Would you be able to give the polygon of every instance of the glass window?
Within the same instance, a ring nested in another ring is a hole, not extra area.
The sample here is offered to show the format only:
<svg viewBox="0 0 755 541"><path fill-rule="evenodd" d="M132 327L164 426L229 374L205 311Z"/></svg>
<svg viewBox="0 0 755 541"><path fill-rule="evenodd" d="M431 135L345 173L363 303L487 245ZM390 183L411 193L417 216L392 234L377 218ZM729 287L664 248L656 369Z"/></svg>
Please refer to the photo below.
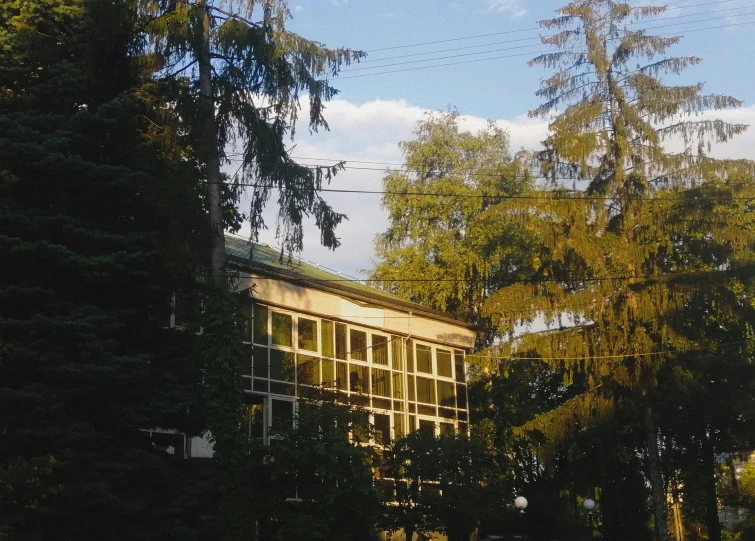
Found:
<svg viewBox="0 0 755 541"><path fill-rule="evenodd" d="M294 402L285 400L271 399L271 403L272 425L278 428L284 428L288 426L292 426L294 415Z"/></svg>
<svg viewBox="0 0 755 541"><path fill-rule="evenodd" d="M268 309L263 306L255 304L253 310L253 317L254 343L264 345L268 345Z"/></svg>
<svg viewBox="0 0 755 541"><path fill-rule="evenodd" d="M293 323L291 315L276 312L272 312L272 344L275 345L291 347L292 345L292 337Z"/></svg>
<svg viewBox="0 0 755 541"><path fill-rule="evenodd" d="M308 355L297 354L297 381L299 384L312 385L320 383L319 370L319 359Z"/></svg>
<svg viewBox="0 0 755 541"><path fill-rule="evenodd" d="M354 329L350 329L350 360L367 361L367 336L365 332Z"/></svg>
<svg viewBox="0 0 755 541"><path fill-rule="evenodd" d="M299 349L318 352L317 335L317 321L298 317L298 345Z"/></svg>
<svg viewBox="0 0 755 541"><path fill-rule="evenodd" d="M294 357L293 353L272 349L274 350L270 350L270 378L276 380L291 382L294 382Z"/></svg>
<svg viewBox="0 0 755 541"><path fill-rule="evenodd" d="M253 352L253 376L260 378L268 378L268 349L263 347L255 346Z"/></svg>
<svg viewBox="0 0 755 541"><path fill-rule="evenodd" d="M405 434L404 419L404 415L401 413L393 413L394 421L394 431L396 439L403 437Z"/></svg>
<svg viewBox="0 0 755 541"><path fill-rule="evenodd" d="M416 430L416 416L414 415L409 415L409 421L408 425L409 433L414 433Z"/></svg>
<svg viewBox="0 0 755 541"><path fill-rule="evenodd" d="M403 399L403 374L399 372L393 372L392 375L392 387L393 395L392 395L394 399Z"/></svg>
<svg viewBox="0 0 755 541"><path fill-rule="evenodd" d="M251 376L252 366L252 350L251 346L244 346L239 361L239 374L245 376Z"/></svg>
<svg viewBox="0 0 755 541"><path fill-rule="evenodd" d="M466 382L466 373L464 359L464 355L462 351L454 350L455 370L455 377L456 381L461 382Z"/></svg>
<svg viewBox="0 0 755 541"><path fill-rule="evenodd" d="M403 370L403 341L400 336L392 335L391 338L391 350L392 368L395 370Z"/></svg>
<svg viewBox="0 0 755 541"><path fill-rule="evenodd" d="M390 372L386 370L376 368L372 368L372 395L391 398Z"/></svg>
<svg viewBox="0 0 755 541"><path fill-rule="evenodd" d="M435 404L435 381L427 378L417 377L416 380L417 401L426 404Z"/></svg>
<svg viewBox="0 0 755 541"><path fill-rule="evenodd" d="M375 440L380 445L387 446L391 443L390 420L390 416L386 414L378 414L374 414Z"/></svg>
<svg viewBox="0 0 755 541"><path fill-rule="evenodd" d="M343 362L337 362L336 381L336 388L340 390L348 390L348 378L347 374L348 372L347 367L347 363Z"/></svg>
<svg viewBox="0 0 755 541"><path fill-rule="evenodd" d="M252 342L253 338L253 332L254 328L253 321L253 305L250 303L242 303L242 313L244 320L244 325L243 342Z"/></svg>
<svg viewBox="0 0 755 541"><path fill-rule="evenodd" d="M449 436L453 436L455 432L453 424L449 423L441 422L439 424L440 432L440 436L443 437Z"/></svg>
<svg viewBox="0 0 755 541"><path fill-rule="evenodd" d="M434 437L435 433L435 425L434 421L420 419L419 424L419 433L429 437Z"/></svg>
<svg viewBox="0 0 755 541"><path fill-rule="evenodd" d="M350 372L349 375L349 387L352 392L365 393L369 387L368 386L368 367L354 364L350 364L349 367Z"/></svg>
<svg viewBox="0 0 755 541"><path fill-rule="evenodd" d="M375 364L388 366L388 338L385 336L373 334L371 337L372 361Z"/></svg>
<svg viewBox="0 0 755 541"><path fill-rule="evenodd" d="M322 373L320 382L326 387L334 387L335 380L334 375L333 365L334 361L330 359L321 359L321 367Z"/></svg>
<svg viewBox="0 0 755 541"><path fill-rule="evenodd" d="M417 372L432 373L432 351L430 347L425 345L420 344L416 344L416 366Z"/></svg>
<svg viewBox="0 0 755 541"><path fill-rule="evenodd" d="M409 339L406 342L405 348L407 364L407 371L410 373L414 373L414 344L413 340Z"/></svg>
<svg viewBox="0 0 755 541"><path fill-rule="evenodd" d="M254 438L261 438L264 436L265 398L259 395L248 395L249 404L248 408L249 420L249 435Z"/></svg>
<svg viewBox="0 0 755 541"><path fill-rule="evenodd" d="M322 355L326 357L334 357L334 338L333 321L323 320L321 322L321 339Z"/></svg>
<svg viewBox="0 0 755 541"><path fill-rule="evenodd" d="M437 374L438 376L452 378L452 362L451 351L442 349L436 349L436 358Z"/></svg>
<svg viewBox="0 0 755 541"><path fill-rule="evenodd" d="M457 384L457 407L460 409L466 409L467 405L466 386Z"/></svg>
<svg viewBox="0 0 755 541"><path fill-rule="evenodd" d="M438 404L442 406L454 408L456 407L456 403L454 393L454 382L449 382L437 380L437 390Z"/></svg>
<svg viewBox="0 0 755 541"><path fill-rule="evenodd" d="M345 360L347 352L346 325L341 323L335 323L335 354L336 358Z"/></svg>
<svg viewBox="0 0 755 541"><path fill-rule="evenodd" d="M468 435L468 423L464 422L459 422L458 425L459 430L459 434L466 436Z"/></svg>
<svg viewBox="0 0 755 541"><path fill-rule="evenodd" d="M415 394L415 378L413 375L409 375L407 379L408 383L407 393L408 397L408 400L412 401L416 401Z"/></svg>

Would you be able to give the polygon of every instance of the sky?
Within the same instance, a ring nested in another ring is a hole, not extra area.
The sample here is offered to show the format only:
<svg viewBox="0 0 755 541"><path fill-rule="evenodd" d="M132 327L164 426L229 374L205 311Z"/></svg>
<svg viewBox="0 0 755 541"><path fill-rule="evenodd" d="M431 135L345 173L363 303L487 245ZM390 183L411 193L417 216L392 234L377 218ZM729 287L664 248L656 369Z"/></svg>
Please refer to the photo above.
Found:
<svg viewBox="0 0 755 541"><path fill-rule="evenodd" d="M412 139L414 124L429 112L453 107L461 114L463 130L477 131L491 118L509 131L512 151L537 148L548 132L546 120L529 118L527 113L540 104L535 92L548 71L527 66L527 61L548 48L540 44L537 21L552 17L563 1L545 0L402 0L290 0L289 8L293 17L288 29L333 48L343 46L368 52L367 60L343 69L332 82L340 94L326 106L325 117L331 130L309 135L306 125L298 126L292 154L303 164L327 164L346 159L348 169L338 174L329 187L379 191L385 167L403 162L398 142ZM754 125L746 134L713 150L716 157L755 158L755 75L751 68L755 45L755 0L668 0L669 11L643 26L661 35L682 35L682 42L669 52L674 55L695 55L704 62L665 82L676 84L705 82L705 93L729 94L745 102L741 109L722 111L714 116L728 121ZM374 265L373 244L375 236L386 229L387 221L378 195L328 194L324 197L337 210L350 218L337 229L342 245L333 252L319 246L319 233L310 221L306 228L303 258L348 275L361 276ZM275 200L273 195L264 217L271 228L260 233L260 241L275 246ZM301 118L307 118L306 103L303 99Z"/></svg>

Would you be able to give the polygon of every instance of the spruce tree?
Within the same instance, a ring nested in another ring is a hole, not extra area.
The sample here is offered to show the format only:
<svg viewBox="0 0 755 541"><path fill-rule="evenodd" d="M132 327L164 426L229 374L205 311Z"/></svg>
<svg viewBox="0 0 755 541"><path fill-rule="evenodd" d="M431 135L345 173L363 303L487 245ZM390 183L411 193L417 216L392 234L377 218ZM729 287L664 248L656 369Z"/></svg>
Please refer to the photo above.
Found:
<svg viewBox="0 0 755 541"><path fill-rule="evenodd" d="M151 131L152 125L171 115L134 98L128 91L144 82L136 59L130 54L139 38L128 3L93 0L50 3L21 0L4 4L0 12L0 248L0 506L0 539L27 540L88 539L192 539L199 527L197 510L187 503L185 476L175 456L184 454L178 443L172 456L156 448L144 428L170 427L196 434L194 394L201 373L192 350L192 334L166 330L172 291L193 276L194 254L187 249L189 238L200 236L203 212L197 187L198 175L166 140Z"/></svg>

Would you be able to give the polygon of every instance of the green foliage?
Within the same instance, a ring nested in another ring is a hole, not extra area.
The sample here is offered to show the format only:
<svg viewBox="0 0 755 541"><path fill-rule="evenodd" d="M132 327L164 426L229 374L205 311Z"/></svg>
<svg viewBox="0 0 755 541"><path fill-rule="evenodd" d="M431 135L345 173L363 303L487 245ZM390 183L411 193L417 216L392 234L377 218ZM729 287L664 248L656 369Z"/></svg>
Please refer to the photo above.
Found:
<svg viewBox="0 0 755 541"><path fill-rule="evenodd" d="M384 511L379 493L373 482L373 471L378 459L375 450L350 440L349 433L353 426L360 424L366 412L361 407L335 402L334 397L324 393L308 401L300 401L295 426L272 429L272 445L267 451L266 475L270 481L262 509L263 522L260 540L285 541L291 539L311 539L315 541L358 541L372 539L378 527L382 526ZM285 502L287 498L301 500Z"/></svg>
<svg viewBox="0 0 755 541"><path fill-rule="evenodd" d="M498 200L500 196L520 194L532 185L522 165L510 159L508 134L491 123L477 134L461 131L457 112L430 115L416 125L415 140L401 143L406 168L413 172L392 171L384 177L383 186L388 193L383 197L383 208L389 212L390 228L376 241L376 252L381 261L372 272L372 279L395 294L429 306L456 314L482 326L491 327L480 312L491 279L499 269L490 261L520 258L517 244L497 248L494 253L488 253L479 247L479 238L471 234L472 225L480 214ZM426 281L419 283L401 281L408 276L420 276ZM430 197L421 194L446 194L460 197ZM404 191L419 195L404 196Z"/></svg>
<svg viewBox="0 0 755 541"><path fill-rule="evenodd" d="M288 31L285 25L290 16L284 0L210 2L141 0L138 5L145 22L152 64L157 70L156 77L176 93L174 104L181 120L181 127L199 163L206 164L215 155L238 172L233 178L222 178L230 185L225 194L233 204L226 206L226 221L238 202L243 190L237 183L251 183L249 220L254 238L265 225L262 212L274 190L278 191L278 232L286 252L301 251L303 244L303 218L313 216L321 234L321 244L334 249L340 244L334 230L346 216L333 210L318 192L343 166L313 168L297 164L290 156L285 140L293 136L300 108L300 96L304 93L309 101L309 127L312 132L328 126L323 115L324 104L338 93L327 79L337 74L341 66L362 58L364 53L341 48L332 49ZM209 52L212 66L211 91L215 127L214 148L208 148L204 114L209 106L201 96L201 86L194 67L201 59L202 20L206 15L210 19Z"/></svg>
<svg viewBox="0 0 755 541"><path fill-rule="evenodd" d="M172 287L192 279L186 239L194 231L202 208L192 189L197 180L163 143L149 136L149 119L157 116L155 110L126 94L137 82L137 70L127 56L135 31L125 2L65 2L9 2L0 7L0 39L3 49L0 73L0 311L0 534L5 539L192 539L194 523L184 520L183 480L176 460L154 448L142 429L162 426L194 432L194 387L201 377L192 350L192 337L165 330Z"/></svg>

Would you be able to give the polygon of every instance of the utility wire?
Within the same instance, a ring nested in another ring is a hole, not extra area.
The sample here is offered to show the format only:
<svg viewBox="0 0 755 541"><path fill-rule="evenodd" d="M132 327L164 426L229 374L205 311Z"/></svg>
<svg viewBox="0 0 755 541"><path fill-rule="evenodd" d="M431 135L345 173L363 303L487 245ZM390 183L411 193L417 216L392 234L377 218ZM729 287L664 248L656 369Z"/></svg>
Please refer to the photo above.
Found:
<svg viewBox="0 0 755 541"><path fill-rule="evenodd" d="M713 344L709 346L701 346L687 349L677 350L669 350L650 352L629 353L620 355L610 355L575 357L529 357L507 356L487 356L483 354L476 353L466 355L464 359L477 358L487 360L498 360L517 361L521 360L556 361L586 361L610 359L623 359L629 357L643 357L659 355L674 354L709 350L734 345L738 345L755 342L755 339L745 339L740 341L718 344Z"/></svg>
<svg viewBox="0 0 755 541"><path fill-rule="evenodd" d="M499 35L503 35L538 30L542 30L541 25L536 27L483 34L440 40L392 46L363 51L368 53L406 48L417 47L442 43L461 41ZM707 2L667 8L668 11L687 8L722 4L731 2L736 0L719 0L721 1Z"/></svg>
<svg viewBox="0 0 755 541"><path fill-rule="evenodd" d="M341 71L347 76L339 76L338 80L360 77L379 73L373 73L349 76L348 74L357 71L370 70L412 64L464 57L501 52L511 50L536 47L542 44L534 44L513 47L509 47L475 52L402 62L372 66L348 68ZM673 24L656 26L646 28L652 30L660 28L673 27L686 24L692 24L731 18L731 14L729 16L677 23ZM736 23L688 30L687 33L750 24L755 21L748 21L746 22ZM467 62L479 62L479 61L522 56L528 54L546 54L550 52L558 52L552 49L543 52L539 51L532 53L522 53L515 55L500 56L492 58L472 60ZM407 71L411 69L424 69L432 67L440 67L455 64L445 64L436 66L425 66L417 68L411 68L399 70L391 70L391 72L396 72ZM737 13L737 17L755 15L755 12ZM670 37L677 33L671 33L658 36L659 37ZM619 41L623 38L611 38L611 41ZM389 72L380 72L380 74L391 73ZM575 51L564 51L573 53Z"/></svg>
<svg viewBox="0 0 755 541"><path fill-rule="evenodd" d="M362 60L358 61L359 65L375 62L380 62L397 59L405 59L410 57L423 56L448 52L455 52L461 50L472 49L517 42L537 40L541 40L541 36L535 36L531 37L521 38L483 44L452 48L380 58ZM674 19L706 15L728 11L744 9L749 9L755 6L741 6L738 7L699 13L662 18L658 21L664 21ZM367 69L376 69L382 67L387 67L400 64L385 64L365 67L351 67L343 69L343 73ZM542 43L537 43L529 45L484 51L466 54L483 54L521 48L538 46ZM416 62L426 62L434 60L438 60L463 55L456 55L444 57L427 59L413 61ZM751 13L734 13L720 19L725 19L734 16L743 16L753 14ZM703 19L696 21L691 21L677 24L690 24L698 22L706 22L717 19ZM643 28L649 30L656 28L662 28L666 26L677 26L676 24ZM622 38L612 38L612 41Z"/></svg>

